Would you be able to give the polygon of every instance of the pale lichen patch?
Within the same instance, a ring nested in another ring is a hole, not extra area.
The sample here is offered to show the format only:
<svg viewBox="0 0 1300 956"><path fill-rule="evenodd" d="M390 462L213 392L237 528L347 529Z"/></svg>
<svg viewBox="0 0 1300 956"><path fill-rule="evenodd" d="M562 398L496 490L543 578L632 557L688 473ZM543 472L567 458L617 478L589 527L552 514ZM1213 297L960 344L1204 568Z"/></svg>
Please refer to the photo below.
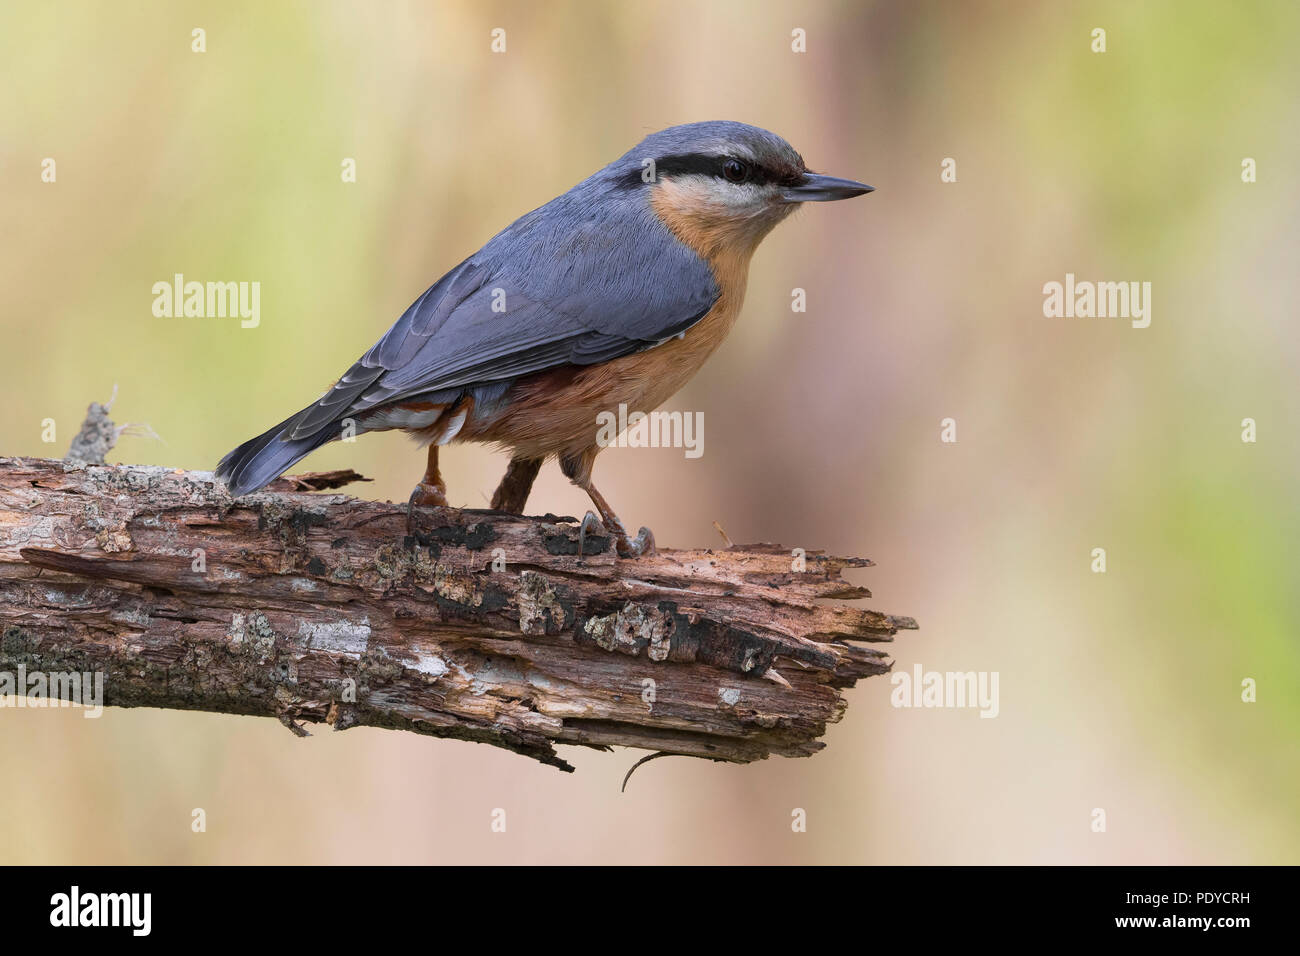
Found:
<svg viewBox="0 0 1300 956"><path fill-rule="evenodd" d="M95 539L100 548L107 553L119 553L134 549L134 542L123 524L118 526L101 528L96 534Z"/></svg>
<svg viewBox="0 0 1300 956"><path fill-rule="evenodd" d="M553 586L540 574L525 570L521 575L521 586L517 600L521 633L532 635L543 635L547 633L547 614L556 630L564 630L568 619L568 615Z"/></svg>
<svg viewBox="0 0 1300 956"><path fill-rule="evenodd" d="M442 676L448 672L449 666L443 658L431 654L427 655L419 654L411 664L413 669L429 677L436 679Z"/></svg>
<svg viewBox="0 0 1300 956"><path fill-rule="evenodd" d="M675 625L674 617L658 609L629 602L615 614L589 618L584 625L584 631L603 649L636 656L644 647L650 660L661 661L668 659Z"/></svg>
<svg viewBox="0 0 1300 956"><path fill-rule="evenodd" d="M483 596L471 579L439 564L434 573L433 586L436 593L448 600L467 607L477 607L482 604Z"/></svg>
<svg viewBox="0 0 1300 956"><path fill-rule="evenodd" d="M324 622L299 621L298 635L304 640L304 646L309 649L344 653L359 656L367 651L371 634L371 627L367 617L358 622L343 620Z"/></svg>
<svg viewBox="0 0 1300 956"><path fill-rule="evenodd" d="M233 615L230 629L226 632L234 650L253 658L259 663L268 663L274 655L275 632L269 620L258 610L246 615L238 612Z"/></svg>

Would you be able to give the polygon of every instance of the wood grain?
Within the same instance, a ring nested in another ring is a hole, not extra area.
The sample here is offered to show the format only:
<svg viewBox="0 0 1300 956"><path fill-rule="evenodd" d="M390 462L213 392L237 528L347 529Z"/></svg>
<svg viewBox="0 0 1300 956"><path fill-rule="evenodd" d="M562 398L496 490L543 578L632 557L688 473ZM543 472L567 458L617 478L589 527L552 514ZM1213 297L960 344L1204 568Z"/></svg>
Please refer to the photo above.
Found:
<svg viewBox="0 0 1300 956"><path fill-rule="evenodd" d="M827 725L845 712L844 691L862 677L886 672L892 662L875 645L916 624L912 619L826 602L866 598L870 593L843 580L842 571L872 562L808 553L805 571L794 571L790 549L765 544L714 550L668 550L633 560L616 559L610 538L587 536L586 557L578 560L576 520L439 508L420 515L416 534L407 536L405 506L311 492L267 491L232 500L209 473L0 457L0 671L103 671L106 705L162 707L275 717L299 733L305 723L393 728L496 745L567 770L556 745L627 746L736 762L815 753Z"/></svg>

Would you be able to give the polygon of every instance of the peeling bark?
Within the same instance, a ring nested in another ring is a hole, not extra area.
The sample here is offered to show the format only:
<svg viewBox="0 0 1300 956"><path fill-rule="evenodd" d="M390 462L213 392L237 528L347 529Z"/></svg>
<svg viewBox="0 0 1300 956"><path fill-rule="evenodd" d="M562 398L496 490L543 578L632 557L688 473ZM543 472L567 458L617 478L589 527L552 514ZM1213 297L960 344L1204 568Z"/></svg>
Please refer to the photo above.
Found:
<svg viewBox="0 0 1300 956"><path fill-rule="evenodd" d="M874 644L917 624L909 618L823 602L871 596L841 578L842 569L870 566L870 561L808 553L805 571L793 571L790 550L772 545L674 551L628 560L617 559L609 537L587 535L584 559L578 560L578 523L570 518L440 508L419 514L415 534L407 535L405 506L302 491L266 491L234 500L205 472L0 457L0 672L103 672L105 704L272 716L303 734L302 723L384 727L489 743L568 770L555 745L628 746L737 762L815 753L828 723L839 719L846 705L842 692L863 677L888 671L891 661ZM331 487L350 476L316 475L276 487Z"/></svg>

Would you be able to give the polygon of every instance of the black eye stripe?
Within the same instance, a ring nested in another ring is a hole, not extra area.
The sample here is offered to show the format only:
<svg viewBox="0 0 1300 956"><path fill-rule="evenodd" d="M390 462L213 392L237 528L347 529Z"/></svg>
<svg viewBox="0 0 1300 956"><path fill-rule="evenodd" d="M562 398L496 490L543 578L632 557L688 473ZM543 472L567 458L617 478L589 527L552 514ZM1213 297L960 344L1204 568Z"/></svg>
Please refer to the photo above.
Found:
<svg viewBox="0 0 1300 956"><path fill-rule="evenodd" d="M749 171L744 181L762 185L775 183L789 186L799 181L801 173L775 172L749 160L731 156L690 153L654 158L655 176L708 175L727 181L724 171L724 164L730 159L739 159ZM628 171L621 177L619 184L625 188L633 188L644 184L648 166Z"/></svg>

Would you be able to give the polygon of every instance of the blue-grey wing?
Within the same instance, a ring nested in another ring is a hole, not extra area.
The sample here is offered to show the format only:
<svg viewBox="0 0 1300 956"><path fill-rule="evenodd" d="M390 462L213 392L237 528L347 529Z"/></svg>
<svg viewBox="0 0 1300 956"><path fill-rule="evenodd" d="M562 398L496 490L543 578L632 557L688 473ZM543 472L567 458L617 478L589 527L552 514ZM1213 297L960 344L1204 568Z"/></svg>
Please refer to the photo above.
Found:
<svg viewBox="0 0 1300 956"><path fill-rule="evenodd" d="M711 268L640 203L618 216L596 216L570 193L523 217L431 286L327 394L292 420L288 437L298 439L313 435L328 424L389 402L441 390L500 382L563 365L590 365L648 349L685 331L708 314L720 293Z"/></svg>

